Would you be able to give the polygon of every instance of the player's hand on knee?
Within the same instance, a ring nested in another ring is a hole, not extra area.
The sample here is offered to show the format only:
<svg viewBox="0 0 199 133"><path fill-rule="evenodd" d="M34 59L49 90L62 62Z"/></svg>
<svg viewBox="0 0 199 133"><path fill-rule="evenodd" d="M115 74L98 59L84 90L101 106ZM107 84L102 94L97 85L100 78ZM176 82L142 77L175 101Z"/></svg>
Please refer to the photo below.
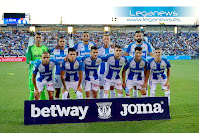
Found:
<svg viewBox="0 0 199 133"><path fill-rule="evenodd" d="M141 94L142 95L146 95L146 89L141 89L139 90Z"/></svg>
<svg viewBox="0 0 199 133"><path fill-rule="evenodd" d="M66 89L62 89L62 94L63 94L67 91L68 93L68 90Z"/></svg>
<svg viewBox="0 0 199 133"><path fill-rule="evenodd" d="M147 88L147 83L142 84L144 85L140 85L143 89Z"/></svg>
<svg viewBox="0 0 199 133"><path fill-rule="evenodd" d="M168 82L166 82L164 86L167 86L168 91L170 88L170 83Z"/></svg>
<svg viewBox="0 0 199 133"><path fill-rule="evenodd" d="M83 92L82 91L82 87L80 85L77 89L77 91Z"/></svg>
<svg viewBox="0 0 199 133"><path fill-rule="evenodd" d="M38 89L35 89L34 94L34 96L37 100L39 96L39 92Z"/></svg>

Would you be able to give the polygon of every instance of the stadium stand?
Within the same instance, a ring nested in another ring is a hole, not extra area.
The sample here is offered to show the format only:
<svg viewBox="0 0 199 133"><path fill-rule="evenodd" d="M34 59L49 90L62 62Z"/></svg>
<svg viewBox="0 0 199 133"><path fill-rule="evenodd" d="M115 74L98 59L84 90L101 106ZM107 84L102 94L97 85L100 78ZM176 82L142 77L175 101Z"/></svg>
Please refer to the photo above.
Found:
<svg viewBox="0 0 199 133"><path fill-rule="evenodd" d="M146 33L145 34L145 39L148 43L154 47L161 47L163 50L163 54L166 55L197 55L199 52L198 48L199 46L199 40L198 33L194 32L191 33L187 32L181 32L177 34L175 34L172 32L166 32L162 33L156 32L148 32ZM24 56L28 45L30 34L28 31L0 31L0 55L3 56ZM66 39L66 44L71 47L76 43L81 40L81 38L82 32L77 32L72 35L72 36L64 31L40 31L43 35L44 39L44 45L48 46L50 48L54 47L57 43L57 38L63 35ZM110 34L109 32L111 39L111 44L116 45L122 45L123 49L127 48L129 44L135 41L134 38L134 32L125 33L123 32L111 32ZM100 47L102 43L102 39L104 32L91 32L90 35L90 41L96 42L95 43Z"/></svg>

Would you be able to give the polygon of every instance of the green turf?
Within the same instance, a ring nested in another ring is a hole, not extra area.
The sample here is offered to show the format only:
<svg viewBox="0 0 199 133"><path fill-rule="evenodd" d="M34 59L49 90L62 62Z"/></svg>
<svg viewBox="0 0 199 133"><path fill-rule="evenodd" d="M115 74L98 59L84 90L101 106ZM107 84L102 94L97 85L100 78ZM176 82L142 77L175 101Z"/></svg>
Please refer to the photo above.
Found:
<svg viewBox="0 0 199 133"><path fill-rule="evenodd" d="M170 106L171 120L143 121L114 122L94 123L67 124L41 125L27 126L23 125L24 104L24 100L27 100L29 96L28 83L28 67L25 62L15 63L0 63L0 88L1 92L0 103L0 133L6 132L35 132L99 132L142 132L146 133L151 132L174 132L172 133L181 132L187 133L190 132L199 132L199 84L199 60L187 60L183 61L171 61L172 68L171 69L171 104ZM160 90L160 86L158 86L157 92L157 96L162 96L165 94ZM13 75L7 73L15 73ZM76 96L72 95L73 99Z"/></svg>

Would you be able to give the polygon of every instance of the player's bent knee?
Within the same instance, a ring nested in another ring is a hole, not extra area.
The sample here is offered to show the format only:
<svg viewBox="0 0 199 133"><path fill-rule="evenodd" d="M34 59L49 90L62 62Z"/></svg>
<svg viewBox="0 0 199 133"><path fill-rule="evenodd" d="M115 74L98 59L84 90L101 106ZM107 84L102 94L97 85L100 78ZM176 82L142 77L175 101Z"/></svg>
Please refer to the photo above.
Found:
<svg viewBox="0 0 199 133"><path fill-rule="evenodd" d="M114 90L114 86L110 86L110 90Z"/></svg>
<svg viewBox="0 0 199 133"><path fill-rule="evenodd" d="M117 90L119 94L123 94L123 91L121 90Z"/></svg>
<svg viewBox="0 0 199 133"><path fill-rule="evenodd" d="M104 89L104 87L103 86L99 86L100 89Z"/></svg>
<svg viewBox="0 0 199 133"><path fill-rule="evenodd" d="M109 94L109 90L105 90L104 92L105 94Z"/></svg>
<svg viewBox="0 0 199 133"><path fill-rule="evenodd" d="M86 91L86 97L89 98L90 96L90 91Z"/></svg>
<svg viewBox="0 0 199 133"><path fill-rule="evenodd" d="M126 94L126 96L130 96L130 92L129 94Z"/></svg>

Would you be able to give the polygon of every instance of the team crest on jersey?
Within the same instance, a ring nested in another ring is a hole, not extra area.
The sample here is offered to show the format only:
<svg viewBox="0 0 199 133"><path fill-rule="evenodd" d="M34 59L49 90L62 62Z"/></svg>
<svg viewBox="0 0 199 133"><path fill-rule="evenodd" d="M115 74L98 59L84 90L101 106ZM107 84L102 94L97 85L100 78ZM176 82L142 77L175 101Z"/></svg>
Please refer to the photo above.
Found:
<svg viewBox="0 0 199 133"><path fill-rule="evenodd" d="M120 61L120 64L123 64L124 62L125 61Z"/></svg>
<svg viewBox="0 0 199 133"><path fill-rule="evenodd" d="M111 53L113 53L115 51L111 49L110 52Z"/></svg>
<svg viewBox="0 0 199 133"><path fill-rule="evenodd" d="M145 49L144 45L143 47L142 45L142 49Z"/></svg>
<svg viewBox="0 0 199 133"><path fill-rule="evenodd" d="M50 69L54 68L52 67L54 66L49 66Z"/></svg>
<svg viewBox="0 0 199 133"><path fill-rule="evenodd" d="M150 68L155 69L156 69L156 66L154 65Z"/></svg>
<svg viewBox="0 0 199 133"><path fill-rule="evenodd" d="M100 64L100 60L98 60L97 59L96 64Z"/></svg>
<svg viewBox="0 0 199 133"><path fill-rule="evenodd" d="M144 67L145 63L141 62L140 65L140 67Z"/></svg>
<svg viewBox="0 0 199 133"><path fill-rule="evenodd" d="M163 65L160 66L162 69L166 67Z"/></svg>
<svg viewBox="0 0 199 133"><path fill-rule="evenodd" d="M78 64L75 64L74 68L77 69L78 68Z"/></svg>
<svg viewBox="0 0 199 133"><path fill-rule="evenodd" d="M98 117L101 119L109 119L111 116L111 108L110 108L112 104L112 102L102 102L100 103L96 103L98 107Z"/></svg>

